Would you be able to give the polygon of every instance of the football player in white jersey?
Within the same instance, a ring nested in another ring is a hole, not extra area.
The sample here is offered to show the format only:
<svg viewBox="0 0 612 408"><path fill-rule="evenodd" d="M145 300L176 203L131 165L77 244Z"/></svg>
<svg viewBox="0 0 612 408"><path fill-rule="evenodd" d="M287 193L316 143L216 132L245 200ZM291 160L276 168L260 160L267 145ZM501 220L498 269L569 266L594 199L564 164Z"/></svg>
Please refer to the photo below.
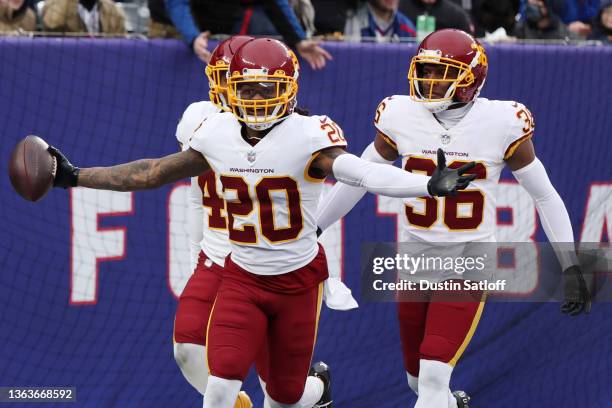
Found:
<svg viewBox="0 0 612 408"><path fill-rule="evenodd" d="M174 327L174 353L176 361L187 380L204 396L208 375L208 369L205 358L206 328L212 305L222 278L222 271L224 260L231 251L228 239L227 220L223 213L225 206L220 188L221 182L211 169L200 176L191 178L189 210L189 224L191 264L192 274L179 298ZM209 95L210 101L201 101L190 104L183 114L176 131L176 137L183 151L189 147L189 142L194 133L208 116L229 109L227 102L227 92L226 73L232 56L239 47L254 38L249 36L234 36L218 44L212 53L206 72L210 89ZM337 310L346 310L356 308L357 304L350 291L337 276L331 283L329 279L324 283L332 285L324 291L324 299L327 306ZM265 391L265 368L266 353L257 359L257 371L262 374L260 380ZM242 391L238 398L246 401L249 397Z"/></svg>
<svg viewBox="0 0 612 408"><path fill-rule="evenodd" d="M424 39L411 63L409 72L410 96L397 95L386 98L378 105L374 121L377 132L375 140L363 153L363 158L380 163L392 163L401 156L403 168L410 172L432 174L436 167L435 157L438 148L444 147L447 156L456 158L448 167L462 166L466 161L474 161L477 165L468 172L476 176L469 189L445 198L423 197L404 200L405 210L400 217L399 242L494 242L496 221L496 186L503 167L507 165L515 177L534 199L548 239L552 242L573 242L574 238L569 217L563 202L551 183L542 164L535 155L532 140L534 123L531 113L524 105L515 102L490 100L477 97L486 79L488 64L486 52L479 42L463 31L452 29L435 31ZM435 294L430 302L398 302L398 313L404 361L410 387L418 396L416 408L469 407L469 398L462 390L452 394L448 388L452 370L471 339L482 312L484 301L475 302L472 293L466 293L466 302L435 301ZM573 315L588 311L590 305L589 294L574 256L564 254L560 260L566 272L566 300L562 307L563 312ZM318 209L318 226L323 229L348 212L365 193L364 189L337 184Z"/></svg>
<svg viewBox="0 0 612 408"><path fill-rule="evenodd" d="M344 151L346 144L341 128L326 116L305 117L293 112L297 95L298 63L294 54L280 41L262 38L245 43L233 56L228 73L228 94L233 113L219 113L208 117L194 135L187 150L158 159L147 159L105 168L76 168L55 148L48 149L58 160L54 186L61 187L79 186L120 191L150 189L188 177L197 176L212 168L219 175L222 185L232 253L225 262L224 275L210 317L206 347L210 373L204 401L208 408L232 408L248 369L266 340L269 349L266 407L332 407L329 374L324 364L314 368L315 377L307 376L314 344L321 297L321 284L328 276L325 254L317 243L315 214L323 181L327 175L334 175L338 181L365 188L374 193L397 197L444 196L465 188L475 176L462 174L473 167L473 163L454 170L438 165L431 177L405 172L395 167L363 160Z"/></svg>
<svg viewBox="0 0 612 408"><path fill-rule="evenodd" d="M233 57L228 74L228 95L233 114L221 114L208 118L192 139L190 146L201 153L220 176L224 191L232 252L225 265L225 274L211 315L207 347L211 377L206 395L206 403L222 407L228 406L227 397L235 395L262 341L267 338L269 359L267 390L269 406L332 406L325 367L317 367L323 372L315 372L323 381L306 377L313 349L321 297L321 284L328 276L324 252L316 242L315 208L321 192L321 184L333 164L334 173L342 182L343 166L347 169L346 181L378 188L362 178L366 175L355 169L364 162L353 156L343 155L346 143L340 128L327 117L308 117L293 113L297 91L298 64L295 56L280 42L268 39L258 39L244 45ZM380 192L403 196L413 194L403 187L386 185ZM382 166L367 171L385 173L392 168ZM469 180L459 175L460 171L455 175L461 185ZM349 159L338 169L337 165L343 156Z"/></svg>
<svg viewBox="0 0 612 408"><path fill-rule="evenodd" d="M193 272L179 298L175 317L173 337L175 359L184 376L195 389L204 395L208 378L208 369L205 358L206 328L213 302L222 279L223 263L230 250L225 218L220 213L223 203L214 171L210 170L196 177L192 177L189 195L189 227L191 266ZM182 150L189 149L189 141L193 134L207 117L228 108L226 93L226 71L232 56L239 47L254 38L249 36L233 36L217 45L206 68L206 74L209 81L209 93L210 101L201 101L190 104L184 112L176 130L176 137ZM250 398L241 390L236 402L236 407L253 407ZM265 354L258 359L257 371L265 378Z"/></svg>

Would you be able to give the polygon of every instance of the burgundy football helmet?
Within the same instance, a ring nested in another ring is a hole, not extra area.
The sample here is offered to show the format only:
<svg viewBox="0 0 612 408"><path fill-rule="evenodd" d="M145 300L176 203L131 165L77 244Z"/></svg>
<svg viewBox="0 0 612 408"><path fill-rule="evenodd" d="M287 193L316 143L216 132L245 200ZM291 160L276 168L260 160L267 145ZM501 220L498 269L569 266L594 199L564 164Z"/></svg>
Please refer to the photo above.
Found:
<svg viewBox="0 0 612 408"><path fill-rule="evenodd" d="M455 29L443 29L434 32L425 37L418 47L417 53L412 59L408 75L410 86L410 95L414 101L423 102L428 109L433 112L439 112L446 109L453 102L467 103L476 99L486 79L488 63L484 47L479 42L466 32ZM431 64L439 67L436 77L426 76L423 68L425 64ZM434 95L434 88L439 84L445 83L448 87L444 95Z"/></svg>
<svg viewBox="0 0 612 408"><path fill-rule="evenodd" d="M221 109L226 110L230 110L227 100L226 74L232 57L239 48L247 42L253 40L253 37L241 35L237 35L229 38L219 43L213 51L209 62L205 70L206 75L209 81L209 96L211 102Z"/></svg>
<svg viewBox="0 0 612 408"><path fill-rule="evenodd" d="M296 102L298 88L299 64L296 55L282 42L274 39L264 38L257 38L243 45L236 53L230 63L228 73L228 101L237 119L253 129L260 130L267 129L293 112Z"/></svg>

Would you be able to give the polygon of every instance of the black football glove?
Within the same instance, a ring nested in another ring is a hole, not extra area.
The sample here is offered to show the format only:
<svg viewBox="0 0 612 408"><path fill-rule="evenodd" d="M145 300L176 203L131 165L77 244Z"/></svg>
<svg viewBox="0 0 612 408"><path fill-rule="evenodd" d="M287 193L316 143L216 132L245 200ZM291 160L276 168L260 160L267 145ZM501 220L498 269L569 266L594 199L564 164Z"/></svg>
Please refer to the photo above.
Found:
<svg viewBox="0 0 612 408"><path fill-rule="evenodd" d="M47 150L56 158L57 164L53 187L60 187L65 189L69 187L76 187L77 185L78 177L80 169L72 165L64 155L56 148L50 145Z"/></svg>
<svg viewBox="0 0 612 408"><path fill-rule="evenodd" d="M580 266L575 265L568 268L563 272L564 290L564 302L561 306L561 312L571 316L575 316L582 313L589 314L591 307L591 297Z"/></svg>
<svg viewBox="0 0 612 408"><path fill-rule="evenodd" d="M465 189L469 184L473 180L478 176L474 174L462 175L466 172L475 167L475 163L471 162L464 165L457 169L449 169L446 165L445 155L443 150L439 148L437 151L438 160L436 169L430 179L427 186L428 191L431 196L441 196L456 195L458 190Z"/></svg>

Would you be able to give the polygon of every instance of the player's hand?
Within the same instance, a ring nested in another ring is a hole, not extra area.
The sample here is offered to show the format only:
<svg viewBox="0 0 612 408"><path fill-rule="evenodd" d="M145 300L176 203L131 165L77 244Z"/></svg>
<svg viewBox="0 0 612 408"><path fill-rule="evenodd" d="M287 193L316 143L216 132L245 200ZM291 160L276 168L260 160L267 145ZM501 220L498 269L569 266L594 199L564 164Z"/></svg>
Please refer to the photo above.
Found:
<svg viewBox="0 0 612 408"><path fill-rule="evenodd" d="M193 43L193 50L197 57L204 62L207 63L209 62L211 57L211 53L208 49L208 38L210 34L208 31L202 33L196 37Z"/></svg>
<svg viewBox="0 0 612 408"><path fill-rule="evenodd" d="M473 180L478 176L474 174L464 175L464 173L475 167L475 162L471 162L464 165L457 169L449 169L446 165L445 155L443 150L439 148L437 151L438 160L436 169L430 179L427 186L429 194L432 196L441 196L456 195L458 190L465 189L469 184Z"/></svg>
<svg viewBox="0 0 612 408"><path fill-rule="evenodd" d="M71 164L65 156L56 148L50 145L47 150L56 158L57 164L53 185L55 187L60 187L65 189L69 187L76 187L77 185L78 177L80 169Z"/></svg>
<svg viewBox="0 0 612 408"><path fill-rule="evenodd" d="M320 41L308 40L302 40L296 44L296 48L300 56L306 60L310 64L311 68L315 70L324 68L326 64L326 60L332 60L332 56L326 50L319 46Z"/></svg>
<svg viewBox="0 0 612 408"><path fill-rule="evenodd" d="M565 300L561 307L561 312L571 316L575 316L582 313L589 314L591 307L591 297L588 289L580 266L575 265L568 268L563 272L564 288L564 296Z"/></svg>

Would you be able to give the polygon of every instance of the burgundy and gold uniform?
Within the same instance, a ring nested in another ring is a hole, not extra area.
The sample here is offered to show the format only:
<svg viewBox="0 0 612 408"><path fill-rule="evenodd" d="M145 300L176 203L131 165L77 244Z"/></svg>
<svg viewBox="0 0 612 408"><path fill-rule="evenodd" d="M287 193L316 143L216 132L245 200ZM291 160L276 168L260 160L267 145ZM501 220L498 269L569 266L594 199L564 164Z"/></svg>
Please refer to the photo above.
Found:
<svg viewBox="0 0 612 408"><path fill-rule="evenodd" d="M339 126L326 116L303 116L289 111L294 107L285 94L296 92L297 61L289 49L272 44L266 53L253 47L258 58L241 57L239 50L230 64L230 74L261 77L260 81L281 87L284 92L277 102L264 107L266 120L259 123L257 117L249 115L249 108L241 108L230 101L235 110L242 109L242 122L271 130L253 146L242 137L242 124L233 113L219 113L208 118L190 141L190 147L200 152L207 160L221 181L225 207L220 209L226 214L231 253L226 261L223 278L208 326L207 356L211 375L230 380L243 380L265 339L269 346L269 372L267 380L267 391L271 398L280 403L294 403L302 395L313 352L321 303L323 282L328 278L328 271L324 251L317 241L316 210L323 186L323 179L312 177L310 170L311 163L321 150L335 146L344 147L346 142ZM258 68L248 64L255 59L261 62ZM273 40L262 39L260 43L264 47Z"/></svg>
<svg viewBox="0 0 612 408"><path fill-rule="evenodd" d="M488 63L484 49L477 40L458 30L439 30L422 41L412 62L408 76L411 88L411 95L395 95L384 99L377 108L374 123L386 142L396 150L402 159L402 167L409 172L432 175L436 167L436 152L439 147L444 150L449 167L456 168L473 160L477 165L468 173L477 174L468 189L458 192L457 196L408 198L403 200L399 223L398 242L460 243L465 242L494 242L497 222L496 199L498 180L507 160L522 142L532 137L534 128L533 116L524 105L510 101L489 100L478 96L486 78ZM399 323L406 369L415 378L419 373L420 359L440 361L454 366L472 338L484 307L484 293L465 292L465 301L444 302L445 293L434 293L429 302L398 302ZM465 103L467 112L454 126L447 127L432 113L453 112L447 108L453 103ZM450 83L445 95L433 95L435 81L425 75L423 65L443 67L444 76L436 81ZM449 79L448 74L454 70L457 76Z"/></svg>

